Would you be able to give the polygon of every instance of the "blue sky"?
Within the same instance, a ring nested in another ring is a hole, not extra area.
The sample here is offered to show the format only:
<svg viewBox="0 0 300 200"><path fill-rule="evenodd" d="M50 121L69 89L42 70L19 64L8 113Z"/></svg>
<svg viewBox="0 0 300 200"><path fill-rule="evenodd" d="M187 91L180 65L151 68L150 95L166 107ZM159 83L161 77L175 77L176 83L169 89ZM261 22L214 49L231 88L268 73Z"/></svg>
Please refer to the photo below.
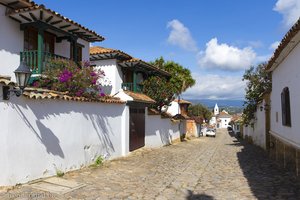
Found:
<svg viewBox="0 0 300 200"><path fill-rule="evenodd" d="M104 42L92 44L121 50L133 56L147 61L151 61L161 56L168 60L172 60L190 69L197 82L195 86L183 94L183 98L201 99L205 98L214 99L243 99L245 84L241 79L244 71L252 65L268 60L281 39L298 18L300 13L300 0L202 0L191 0L187 1L181 0L116 0L112 1L96 0L81 1L77 0L35 0L39 4L43 4L65 16L95 31L106 38Z"/></svg>

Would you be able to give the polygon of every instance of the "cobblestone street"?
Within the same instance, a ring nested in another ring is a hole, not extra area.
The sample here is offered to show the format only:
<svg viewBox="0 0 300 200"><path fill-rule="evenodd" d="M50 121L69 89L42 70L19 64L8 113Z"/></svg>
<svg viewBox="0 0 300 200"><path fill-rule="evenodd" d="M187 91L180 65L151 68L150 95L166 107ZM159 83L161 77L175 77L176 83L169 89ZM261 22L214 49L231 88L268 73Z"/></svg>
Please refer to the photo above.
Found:
<svg viewBox="0 0 300 200"><path fill-rule="evenodd" d="M300 183L293 175L279 169L274 163L270 161L265 152L257 147L244 143L229 135L226 130L217 132L217 138L205 137L200 138L157 149L145 149L139 150L133 153L128 157L107 162L103 166L96 168L88 168L75 172L67 173L63 178L69 180L74 180L80 183L85 183L86 186L60 196L55 194L51 194L37 190L25 185L16 188L6 193L0 193L0 199L30 199L30 195L35 199L100 199L207 199L273 199L300 199Z"/></svg>

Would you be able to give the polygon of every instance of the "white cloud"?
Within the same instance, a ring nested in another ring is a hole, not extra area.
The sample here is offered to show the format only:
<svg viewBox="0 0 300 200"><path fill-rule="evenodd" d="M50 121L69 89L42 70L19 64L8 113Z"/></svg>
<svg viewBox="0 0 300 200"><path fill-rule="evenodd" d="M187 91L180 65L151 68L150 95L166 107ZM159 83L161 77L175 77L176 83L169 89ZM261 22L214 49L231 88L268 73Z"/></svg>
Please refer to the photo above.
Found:
<svg viewBox="0 0 300 200"><path fill-rule="evenodd" d="M260 48L264 46L263 42L261 41L248 41L249 46L253 47L254 48Z"/></svg>
<svg viewBox="0 0 300 200"><path fill-rule="evenodd" d="M285 25L285 26L290 27L297 21L300 15L300 1L298 0L278 0L275 5L274 10L282 14L283 16L283 21Z"/></svg>
<svg viewBox="0 0 300 200"><path fill-rule="evenodd" d="M205 51L201 51L198 56L198 63L201 67L206 68L214 68L218 69L236 71L243 70L249 67L253 64L254 64L256 58L256 54L252 48L248 47L241 49L237 47L226 44L225 43L219 44L217 38L212 38L206 45L206 49Z"/></svg>
<svg viewBox="0 0 300 200"><path fill-rule="evenodd" d="M186 50L191 51L197 51L197 47L196 43L191 34L188 28L183 25L179 20L175 19L169 22L168 23L166 27L171 29L171 31L168 37L167 42L173 45L179 46L180 47Z"/></svg>
<svg viewBox="0 0 300 200"><path fill-rule="evenodd" d="M228 76L216 75L212 74L202 75L195 73L193 73L193 78L196 79L197 84L193 87L189 89L183 94L184 98L191 99L242 99L244 98L246 83L243 81L241 76Z"/></svg>
<svg viewBox="0 0 300 200"><path fill-rule="evenodd" d="M267 54L265 55L261 55L256 57L255 64L256 65L264 62L268 62L272 55L273 54Z"/></svg>
<svg viewBox="0 0 300 200"><path fill-rule="evenodd" d="M273 42L270 46L269 49L274 51L275 50L276 50L280 43L279 41L277 41Z"/></svg>

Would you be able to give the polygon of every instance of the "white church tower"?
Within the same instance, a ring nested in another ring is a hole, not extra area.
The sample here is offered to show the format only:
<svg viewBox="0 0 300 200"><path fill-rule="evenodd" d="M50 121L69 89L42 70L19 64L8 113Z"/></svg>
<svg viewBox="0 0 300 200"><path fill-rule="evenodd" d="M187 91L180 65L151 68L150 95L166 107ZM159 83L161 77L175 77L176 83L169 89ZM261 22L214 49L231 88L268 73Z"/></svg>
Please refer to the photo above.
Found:
<svg viewBox="0 0 300 200"><path fill-rule="evenodd" d="M218 115L219 113L219 108L216 102L214 109L214 116Z"/></svg>

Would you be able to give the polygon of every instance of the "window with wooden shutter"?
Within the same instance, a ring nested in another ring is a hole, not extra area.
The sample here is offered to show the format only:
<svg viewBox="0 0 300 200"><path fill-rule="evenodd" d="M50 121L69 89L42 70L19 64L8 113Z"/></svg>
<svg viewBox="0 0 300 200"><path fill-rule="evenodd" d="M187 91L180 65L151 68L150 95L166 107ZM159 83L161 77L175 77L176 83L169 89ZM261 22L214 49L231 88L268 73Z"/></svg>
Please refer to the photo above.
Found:
<svg viewBox="0 0 300 200"><path fill-rule="evenodd" d="M28 27L28 28L24 30L24 50L26 51L37 50L38 40L37 42L38 34L38 33L36 29L32 27Z"/></svg>
<svg viewBox="0 0 300 200"><path fill-rule="evenodd" d="M291 120L290 103L290 99L289 88L287 87L285 87L282 92L281 95L281 99L282 115L282 124L285 126L291 126Z"/></svg>
<svg viewBox="0 0 300 200"><path fill-rule="evenodd" d="M77 53L76 59L73 54L74 54L74 52L73 48L74 48L72 43L71 42L70 49L70 59L72 59L74 61L81 62L82 60L82 45L77 44L76 47L76 55Z"/></svg>

